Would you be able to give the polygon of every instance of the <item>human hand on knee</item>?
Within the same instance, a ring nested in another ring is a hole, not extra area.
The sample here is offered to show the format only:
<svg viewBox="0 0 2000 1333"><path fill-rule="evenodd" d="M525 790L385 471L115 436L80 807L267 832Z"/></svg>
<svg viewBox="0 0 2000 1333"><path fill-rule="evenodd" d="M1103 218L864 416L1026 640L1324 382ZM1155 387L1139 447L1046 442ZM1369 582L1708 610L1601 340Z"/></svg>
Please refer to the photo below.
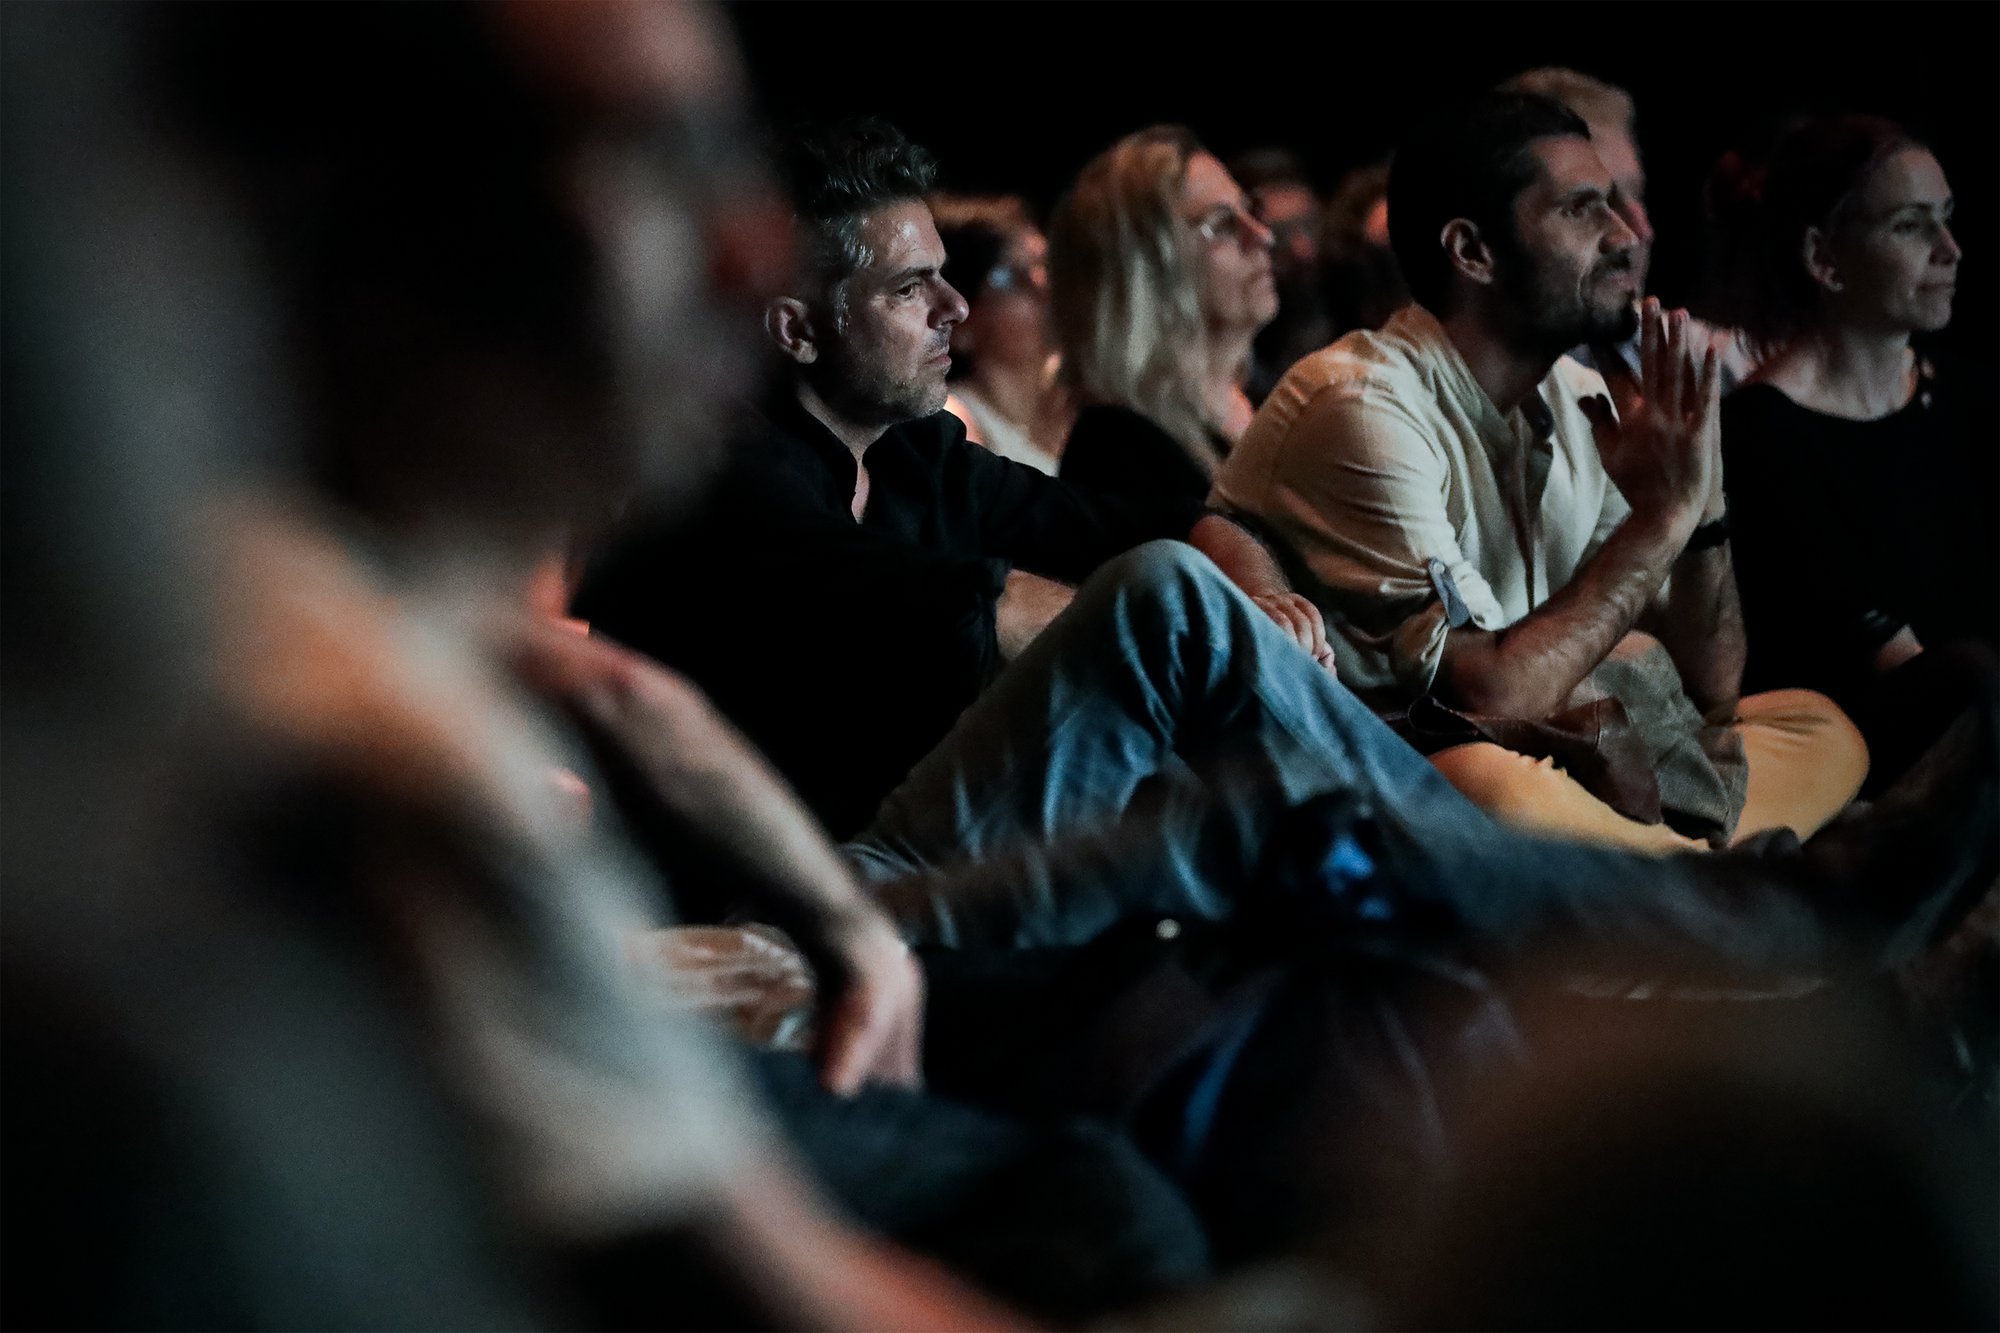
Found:
<svg viewBox="0 0 2000 1333"><path fill-rule="evenodd" d="M1303 595L1288 592L1257 595L1250 599L1331 674L1338 675L1333 650L1327 639L1323 617L1315 604Z"/></svg>

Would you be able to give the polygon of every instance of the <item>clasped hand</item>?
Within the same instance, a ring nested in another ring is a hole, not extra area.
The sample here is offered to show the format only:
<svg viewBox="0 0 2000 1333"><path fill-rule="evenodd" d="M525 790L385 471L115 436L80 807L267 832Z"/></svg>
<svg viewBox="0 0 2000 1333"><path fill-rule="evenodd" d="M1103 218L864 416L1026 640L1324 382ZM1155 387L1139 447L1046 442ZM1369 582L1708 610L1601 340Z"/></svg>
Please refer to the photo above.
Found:
<svg viewBox="0 0 2000 1333"><path fill-rule="evenodd" d="M1720 452L1720 378L1717 353L1712 345L1701 349L1684 310L1663 311L1657 299L1648 297L1642 307L1640 396L1622 418L1616 417L1605 398L1592 398L1583 402L1604 467L1637 516L1663 521L1685 533L1722 509L1722 468Z"/></svg>

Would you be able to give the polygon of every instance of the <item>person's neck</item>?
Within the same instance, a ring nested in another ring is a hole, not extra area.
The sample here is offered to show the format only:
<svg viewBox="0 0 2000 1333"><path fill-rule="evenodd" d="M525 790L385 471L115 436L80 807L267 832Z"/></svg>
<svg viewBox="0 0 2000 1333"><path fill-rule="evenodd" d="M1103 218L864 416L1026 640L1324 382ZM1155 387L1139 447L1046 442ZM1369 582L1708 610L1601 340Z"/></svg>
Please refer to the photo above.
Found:
<svg viewBox="0 0 2000 1333"><path fill-rule="evenodd" d="M1876 332L1828 325L1801 336L1787 350L1786 359L1794 363L1786 388L1800 390L1793 396L1808 400L1803 405L1831 414L1862 419L1880 418L1900 410L1909 400L1913 362L1908 331Z"/></svg>
<svg viewBox="0 0 2000 1333"><path fill-rule="evenodd" d="M802 407L825 427L860 461L868 448L886 433L887 425L856 422L834 408L810 383L800 380L796 386L797 397Z"/></svg>
<svg viewBox="0 0 2000 1333"><path fill-rule="evenodd" d="M1234 444L1247 423L1244 409L1248 402L1241 385L1249 363L1257 327L1245 328L1210 328L1209 333L1209 362L1205 370L1202 397L1207 423L1214 432Z"/></svg>
<svg viewBox="0 0 2000 1333"><path fill-rule="evenodd" d="M1493 405L1503 414L1512 412L1546 376L1561 353L1525 350L1507 339L1481 312L1470 306L1463 306L1440 321L1445 332L1466 363L1472 375Z"/></svg>

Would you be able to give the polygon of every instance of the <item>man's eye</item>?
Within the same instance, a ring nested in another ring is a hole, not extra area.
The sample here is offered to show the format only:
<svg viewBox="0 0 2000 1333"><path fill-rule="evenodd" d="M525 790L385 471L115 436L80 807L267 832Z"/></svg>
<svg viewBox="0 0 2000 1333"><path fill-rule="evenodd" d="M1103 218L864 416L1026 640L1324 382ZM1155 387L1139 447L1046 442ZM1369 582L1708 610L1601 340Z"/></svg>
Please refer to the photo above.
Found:
<svg viewBox="0 0 2000 1333"><path fill-rule="evenodd" d="M896 294L903 299L908 299L914 297L921 287L920 283L912 282L898 289Z"/></svg>

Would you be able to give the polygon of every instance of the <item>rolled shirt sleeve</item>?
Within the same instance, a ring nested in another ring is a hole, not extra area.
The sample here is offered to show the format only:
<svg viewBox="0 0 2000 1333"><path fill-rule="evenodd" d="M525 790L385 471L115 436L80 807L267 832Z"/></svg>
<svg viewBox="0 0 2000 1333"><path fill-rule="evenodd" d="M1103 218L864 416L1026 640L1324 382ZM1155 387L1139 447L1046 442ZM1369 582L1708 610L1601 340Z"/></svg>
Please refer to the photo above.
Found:
<svg viewBox="0 0 2000 1333"><path fill-rule="evenodd" d="M1260 517L1304 566L1322 609L1336 613L1341 674L1357 689L1391 688L1399 695L1421 695L1431 688L1452 622L1496 629L1505 623L1503 612L1484 576L1465 555L1444 500L1451 481L1446 461L1422 428L1389 393L1365 383L1324 387L1304 404L1292 424L1255 457L1241 449L1218 483L1216 497L1227 507Z"/></svg>

